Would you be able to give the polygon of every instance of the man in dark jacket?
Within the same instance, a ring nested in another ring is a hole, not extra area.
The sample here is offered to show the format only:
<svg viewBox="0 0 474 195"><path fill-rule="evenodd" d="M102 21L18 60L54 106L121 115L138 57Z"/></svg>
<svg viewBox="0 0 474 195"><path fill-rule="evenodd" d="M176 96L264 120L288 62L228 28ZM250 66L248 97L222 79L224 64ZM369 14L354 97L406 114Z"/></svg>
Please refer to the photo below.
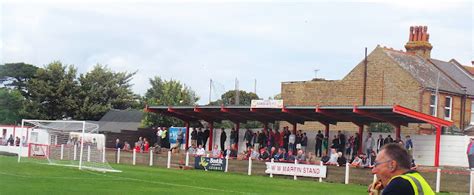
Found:
<svg viewBox="0 0 474 195"><path fill-rule="evenodd" d="M227 138L227 136L224 128L221 128L220 144L221 150L224 151L225 149L224 144L225 146L225 142Z"/></svg>
<svg viewBox="0 0 474 195"><path fill-rule="evenodd" d="M203 140L203 147L206 148L206 146L208 139L210 135L210 131L207 127L206 130L204 132L203 137L204 135Z"/></svg>

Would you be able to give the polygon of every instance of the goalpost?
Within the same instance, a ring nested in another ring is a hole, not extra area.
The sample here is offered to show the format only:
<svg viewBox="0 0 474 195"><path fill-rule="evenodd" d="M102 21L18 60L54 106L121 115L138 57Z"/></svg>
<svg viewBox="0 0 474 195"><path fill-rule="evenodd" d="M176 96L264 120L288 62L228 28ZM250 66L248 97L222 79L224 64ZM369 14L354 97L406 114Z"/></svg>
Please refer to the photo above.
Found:
<svg viewBox="0 0 474 195"><path fill-rule="evenodd" d="M42 162L42 160L47 159L48 163L52 165L56 165L77 167L80 169L86 169L105 172L122 172L111 167L106 160L105 145L105 136L102 134L98 134L99 125L82 121L54 120L35 120L23 119L21 124L22 130L25 125L32 125L33 127L30 133L26 135L27 142L20 140L28 144L28 159L35 159L36 162ZM18 158L18 162L25 161L22 157L22 147L20 147Z"/></svg>

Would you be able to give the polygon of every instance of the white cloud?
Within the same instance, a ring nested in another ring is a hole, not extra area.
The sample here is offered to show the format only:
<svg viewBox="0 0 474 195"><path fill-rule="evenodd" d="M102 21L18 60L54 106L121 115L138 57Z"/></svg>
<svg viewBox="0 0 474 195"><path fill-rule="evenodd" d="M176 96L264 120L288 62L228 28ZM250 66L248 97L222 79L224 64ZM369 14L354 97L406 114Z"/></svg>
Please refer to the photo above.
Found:
<svg viewBox="0 0 474 195"><path fill-rule="evenodd" d="M428 25L432 40L434 57L441 59L455 58L466 64L473 58L472 41L472 21L467 21L473 12L465 7L466 3L443 6L436 2L428 5L412 2L378 3L340 2L336 3L322 2L226 2L194 2L188 3L135 1L115 2L106 1L94 2L74 2L50 1L46 3L19 3L11 1L3 5L2 62L24 61L41 66L55 60L78 66L80 72L85 72L98 63L117 71L138 71L132 82L136 93L144 94L149 85L148 79L158 75L166 79L177 79L196 90L203 103L207 103L209 90L209 79L214 79L217 91L233 89L235 78L239 79L242 90L253 91L254 79L257 79L257 91L261 97L267 98L280 92L280 81L310 80L316 68L320 69L318 75L331 79L340 79L362 60L365 46L371 51L378 43L401 50L407 39L409 25Z"/></svg>

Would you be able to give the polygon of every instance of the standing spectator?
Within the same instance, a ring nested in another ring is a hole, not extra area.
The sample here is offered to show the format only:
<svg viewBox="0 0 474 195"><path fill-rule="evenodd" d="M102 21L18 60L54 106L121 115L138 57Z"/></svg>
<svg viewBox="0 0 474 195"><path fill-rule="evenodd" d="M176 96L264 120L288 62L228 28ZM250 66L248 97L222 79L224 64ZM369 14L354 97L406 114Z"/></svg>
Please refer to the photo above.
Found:
<svg viewBox="0 0 474 195"><path fill-rule="evenodd" d="M21 145L24 147L28 146L27 145L27 141L25 137L26 136L22 136L21 141ZM94 139L95 141L95 138Z"/></svg>
<svg viewBox="0 0 474 195"><path fill-rule="evenodd" d="M352 155L353 149L352 151L354 144L354 137L352 136L351 135L346 144L346 153L345 153L346 155L344 156L347 156L347 159L350 159Z"/></svg>
<svg viewBox="0 0 474 195"><path fill-rule="evenodd" d="M303 133L303 135L301 141L301 149L305 154L306 152L306 151L308 140L306 133Z"/></svg>
<svg viewBox="0 0 474 195"><path fill-rule="evenodd" d="M123 150L126 151L130 151L131 149L131 148L130 144L126 141L124 143Z"/></svg>
<svg viewBox="0 0 474 195"><path fill-rule="evenodd" d="M15 146L20 146L20 138L17 136L16 135L15 142Z"/></svg>
<svg viewBox="0 0 474 195"><path fill-rule="evenodd" d="M286 151L288 151L288 147L289 141L290 131L289 133L288 127L285 127L284 129L283 140L284 146L282 147L284 147Z"/></svg>
<svg viewBox="0 0 474 195"><path fill-rule="evenodd" d="M141 152L140 144L137 142L135 142L135 145L134 150L139 153Z"/></svg>
<svg viewBox="0 0 474 195"><path fill-rule="evenodd" d="M322 144L322 148L323 154L325 153L327 155L329 147L328 146L328 136L324 136Z"/></svg>
<svg viewBox="0 0 474 195"><path fill-rule="evenodd" d="M14 140L12 134L11 134L7 141L7 145L12 146L14 145Z"/></svg>
<svg viewBox="0 0 474 195"><path fill-rule="evenodd" d="M143 143L144 143L143 146L143 150L144 152L148 152L149 150L149 146L150 146L148 141L145 137Z"/></svg>
<svg viewBox="0 0 474 195"><path fill-rule="evenodd" d="M393 143L394 141L392 137L391 139L391 135L387 135L387 136L384 140L384 145L389 143Z"/></svg>
<svg viewBox="0 0 474 195"><path fill-rule="evenodd" d="M157 143L161 148L162 140L162 135L163 131L162 131L161 127L158 127L157 134L156 132L157 139Z"/></svg>
<svg viewBox="0 0 474 195"><path fill-rule="evenodd" d="M198 147L199 145L203 145L204 133L203 133L201 128L199 128L197 134L197 143Z"/></svg>
<svg viewBox="0 0 474 195"><path fill-rule="evenodd" d="M231 129L230 138L230 144L232 147L233 148L236 143L237 137L238 136L236 131L235 128L233 128Z"/></svg>
<svg viewBox="0 0 474 195"><path fill-rule="evenodd" d="M118 148L122 149L122 143L121 145L120 141L118 137L116 140L115 147L115 149L120 149Z"/></svg>
<svg viewBox="0 0 474 195"><path fill-rule="evenodd" d="M413 144L410 136L408 135L406 136L405 147L407 151L408 151L409 155L413 157Z"/></svg>
<svg viewBox="0 0 474 195"><path fill-rule="evenodd" d="M247 149L249 147L251 147L251 143L253 135L253 134L250 129L247 128L247 129L244 135L244 139L246 144Z"/></svg>
<svg viewBox="0 0 474 195"><path fill-rule="evenodd" d="M162 146L166 148L170 148L169 144L169 140L168 131L166 127L163 128L162 137Z"/></svg>
<svg viewBox="0 0 474 195"><path fill-rule="evenodd" d="M337 150L339 147L339 140L338 135L334 135L333 138L331 148L332 148L336 149L336 153L337 151Z"/></svg>
<svg viewBox="0 0 474 195"><path fill-rule="evenodd" d="M253 149L254 147L254 150L252 151L256 152L255 149L255 146L257 142L256 139L257 141L257 133L253 133L252 138L252 144L251 142Z"/></svg>
<svg viewBox="0 0 474 195"><path fill-rule="evenodd" d="M220 143L221 150L224 151L225 149L225 144L227 137L226 133L224 128L221 128Z"/></svg>
<svg viewBox="0 0 474 195"><path fill-rule="evenodd" d="M379 138L377 140L377 154L379 152L381 148L384 144L384 140L381 134L379 134Z"/></svg>
<svg viewBox="0 0 474 195"><path fill-rule="evenodd" d="M370 165L371 163L372 165L372 162L370 158L370 155L372 153L375 141L374 140L372 136L372 134L373 133L369 132L367 137L365 141L366 151L368 153L365 153L369 156L368 160Z"/></svg>
<svg viewBox="0 0 474 195"><path fill-rule="evenodd" d="M354 156L351 158L354 158L355 155L359 153L360 148L361 140L359 137L359 133L355 133L354 140L354 151L352 156Z"/></svg>
<svg viewBox="0 0 474 195"><path fill-rule="evenodd" d="M289 134L288 148L288 152L290 151L294 151L295 149L294 150L295 145L296 137L294 133L292 131L290 135Z"/></svg>
<svg viewBox="0 0 474 195"><path fill-rule="evenodd" d="M263 136L261 132L260 134L260 131L257 131L256 136L256 141L254 145L255 146L254 149L258 151L259 151L261 144L263 138L261 137Z"/></svg>
<svg viewBox="0 0 474 195"><path fill-rule="evenodd" d="M180 149L184 139L184 134L181 129L179 129L177 134L177 138L176 142L177 140L177 146L179 152L179 148Z"/></svg>
<svg viewBox="0 0 474 195"><path fill-rule="evenodd" d="M281 139L280 133L278 129L275 129L274 140L274 145L276 148L280 148L280 141L281 143L280 137Z"/></svg>
<svg viewBox="0 0 474 195"><path fill-rule="evenodd" d="M315 155L319 157L323 156L322 155L322 144L324 137L324 136L321 132L321 130L319 130L315 138L316 142L315 149Z"/></svg>
<svg viewBox="0 0 474 195"><path fill-rule="evenodd" d="M471 170L474 170L474 138L472 138L471 137L470 142L467 148L467 155L468 159L469 167Z"/></svg>
<svg viewBox="0 0 474 195"><path fill-rule="evenodd" d="M193 128L193 131L191 133L191 145L195 147L197 146L198 135L197 132L196 128Z"/></svg>
<svg viewBox="0 0 474 195"><path fill-rule="evenodd" d="M207 127L203 134L204 135L203 140L203 148L206 148L206 146L208 139L210 136L210 131Z"/></svg>
<svg viewBox="0 0 474 195"><path fill-rule="evenodd" d="M143 144L143 138L140 136L137 142L140 149L139 151L142 152L143 150L143 146L144 142Z"/></svg>
<svg viewBox="0 0 474 195"><path fill-rule="evenodd" d="M345 134L344 134L340 131L338 131L339 146L338 151L342 153L346 152L345 151L346 143L346 138Z"/></svg>

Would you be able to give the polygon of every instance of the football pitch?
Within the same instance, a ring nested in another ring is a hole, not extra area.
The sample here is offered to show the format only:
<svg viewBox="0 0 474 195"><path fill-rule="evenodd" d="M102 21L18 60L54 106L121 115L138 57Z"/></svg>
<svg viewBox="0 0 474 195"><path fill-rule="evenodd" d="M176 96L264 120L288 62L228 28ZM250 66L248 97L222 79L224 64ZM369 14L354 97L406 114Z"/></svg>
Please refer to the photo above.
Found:
<svg viewBox="0 0 474 195"><path fill-rule="evenodd" d="M45 164L30 162L17 163L17 157L0 156L0 194L141 194L149 192L163 194L286 194L367 194L365 186L357 185L349 185L312 181L294 180L286 178L272 178L260 176L250 176L242 174L195 170L182 170L143 166L121 165L111 164L115 168L122 171L121 173L104 173L92 171L81 170L71 167L54 166Z"/></svg>

